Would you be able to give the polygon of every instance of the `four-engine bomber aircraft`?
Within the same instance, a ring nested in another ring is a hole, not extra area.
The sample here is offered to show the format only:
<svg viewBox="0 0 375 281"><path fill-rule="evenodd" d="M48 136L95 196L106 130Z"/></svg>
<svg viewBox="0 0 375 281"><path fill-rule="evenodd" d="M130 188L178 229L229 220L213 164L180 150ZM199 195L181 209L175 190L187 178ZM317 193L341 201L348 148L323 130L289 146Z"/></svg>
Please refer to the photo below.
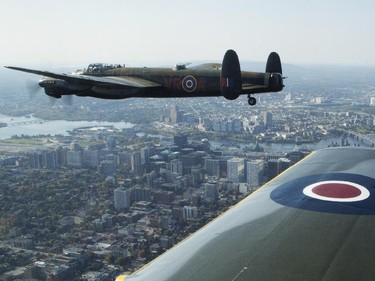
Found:
<svg viewBox="0 0 375 281"><path fill-rule="evenodd" d="M163 98L217 96L223 96L227 99L233 100L244 94L248 95L248 102L251 106L256 104L256 99L250 95L257 93L274 92L280 91L284 88L281 63L278 53L272 52L268 58L265 73L241 71L238 57L235 51L229 49L225 55L222 64L205 64L195 68L186 68L186 65L176 65L173 69L161 68L129 68L122 65L90 64L87 69L78 71L68 74L56 73L9 66L4 67L33 74L45 76L38 84L44 88L46 94L55 98L60 98L64 95L88 96L106 99L121 99L133 97Z"/></svg>
<svg viewBox="0 0 375 281"><path fill-rule="evenodd" d="M332 281L375 280L375 150L363 148L332 148L316 151L267 184L216 219L141 269L127 276L119 276L116 280L135 281L247 281L251 280L262 281Z"/></svg>

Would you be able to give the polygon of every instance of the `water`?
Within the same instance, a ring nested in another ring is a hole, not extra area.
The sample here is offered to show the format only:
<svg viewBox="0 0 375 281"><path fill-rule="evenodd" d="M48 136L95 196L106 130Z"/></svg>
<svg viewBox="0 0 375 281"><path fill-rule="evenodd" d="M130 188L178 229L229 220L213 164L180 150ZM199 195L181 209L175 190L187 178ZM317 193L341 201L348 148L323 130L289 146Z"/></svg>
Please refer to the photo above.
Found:
<svg viewBox="0 0 375 281"><path fill-rule="evenodd" d="M88 121L71 121L59 120L45 121L31 116L17 117L13 117L0 114L0 122L9 124L7 125L9 126L0 128L0 139L8 139L15 135L19 136L24 135L32 136L41 135L69 135L68 131L71 131L76 128L92 126L92 127L99 126L112 126L118 129L131 128L135 125L125 122L110 122Z"/></svg>
<svg viewBox="0 0 375 281"><path fill-rule="evenodd" d="M32 136L41 135L69 135L69 131L82 127L89 127L112 126L118 129L131 128L135 125L125 122L110 122L88 121L69 121L61 120L45 121L32 116L14 117L0 114L0 122L9 124L7 125L9 126L0 128L0 139L8 139L15 135L19 136L24 135ZM305 144L297 146L294 144L280 144L276 143L268 144L260 144L264 149L265 152L288 152L304 148L305 149L314 150L324 148L326 148L333 143L337 143L341 146L341 137L335 137L322 140L315 144ZM358 144L365 147L370 145L360 142L353 138L348 137L347 139L350 145ZM211 147L216 148L226 144L219 141L210 141ZM255 144L249 143L239 143L240 148L250 147ZM160 137L160 139L165 141L170 139L162 135L159 134L150 136ZM139 133L138 135L141 136L145 133ZM15 126L11 126L14 124L18 124ZM20 124L25 122L27 124Z"/></svg>

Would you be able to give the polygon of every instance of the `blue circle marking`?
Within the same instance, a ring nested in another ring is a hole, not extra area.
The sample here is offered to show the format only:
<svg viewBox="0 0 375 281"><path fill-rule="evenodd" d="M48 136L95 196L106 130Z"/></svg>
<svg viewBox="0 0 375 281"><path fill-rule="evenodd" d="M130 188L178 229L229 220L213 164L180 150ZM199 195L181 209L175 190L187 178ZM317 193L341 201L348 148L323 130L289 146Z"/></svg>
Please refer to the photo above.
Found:
<svg viewBox="0 0 375 281"><path fill-rule="evenodd" d="M272 191L270 195L271 199L276 202L285 206L307 210L330 213L358 215L375 215L375 179L363 175L344 173L328 173L303 177L281 184ZM339 193L342 186L343 192ZM333 190L331 193L330 188Z"/></svg>
<svg viewBox="0 0 375 281"><path fill-rule="evenodd" d="M197 82L196 78L190 75L183 78L182 83L183 90L189 93L191 93L195 91L197 87Z"/></svg>

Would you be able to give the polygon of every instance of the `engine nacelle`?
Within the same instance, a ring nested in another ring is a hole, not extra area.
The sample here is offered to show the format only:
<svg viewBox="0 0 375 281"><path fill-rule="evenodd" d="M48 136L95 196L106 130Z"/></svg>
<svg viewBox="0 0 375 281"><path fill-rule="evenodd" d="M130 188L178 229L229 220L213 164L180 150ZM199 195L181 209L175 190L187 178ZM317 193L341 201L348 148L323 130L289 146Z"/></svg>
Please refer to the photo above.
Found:
<svg viewBox="0 0 375 281"><path fill-rule="evenodd" d="M39 81L39 85L44 88L46 94L49 96L56 98L61 98L62 95L70 95L75 94L82 91L88 90L90 88L86 85L84 85L77 83L70 83L64 80L60 79L49 78L45 78Z"/></svg>
<svg viewBox="0 0 375 281"><path fill-rule="evenodd" d="M61 98L61 94L59 94L53 91L45 89L45 94L49 96L55 98L59 98L57 99Z"/></svg>
<svg viewBox="0 0 375 281"><path fill-rule="evenodd" d="M242 83L240 66L238 56L234 50L228 50L225 54L223 60L220 79L220 89L222 94L226 99L231 100L237 99L242 92Z"/></svg>

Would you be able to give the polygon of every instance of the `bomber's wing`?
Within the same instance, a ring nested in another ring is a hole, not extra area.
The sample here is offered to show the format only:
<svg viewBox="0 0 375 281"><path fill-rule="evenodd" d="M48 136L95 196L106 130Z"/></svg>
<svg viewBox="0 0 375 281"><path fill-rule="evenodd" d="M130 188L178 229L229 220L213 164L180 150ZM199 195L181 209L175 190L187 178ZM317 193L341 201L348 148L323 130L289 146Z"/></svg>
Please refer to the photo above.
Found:
<svg viewBox="0 0 375 281"><path fill-rule="evenodd" d="M261 188L212 222L140 270L125 277L125 281L189 281L196 280L215 281L276 280L295 281L303 280L307 281L328 280L332 281L353 280L375 280L375 176L374 172L375 162L375 149L335 148L317 151Z"/></svg>
<svg viewBox="0 0 375 281"><path fill-rule="evenodd" d="M193 69L212 70L220 70L222 65L223 64L217 63L205 63L203 64L202 64L191 67Z"/></svg>
<svg viewBox="0 0 375 281"><path fill-rule="evenodd" d="M19 67L5 66L7 68L28 73L30 73L48 77L58 79L64 80L68 82L81 83L93 85L102 84L110 85L119 87L120 86L129 88L161 87L161 85L145 79L135 77L127 76L114 77L106 76L104 77L100 76L92 76L76 74L54 73L55 72L44 71L22 68Z"/></svg>

